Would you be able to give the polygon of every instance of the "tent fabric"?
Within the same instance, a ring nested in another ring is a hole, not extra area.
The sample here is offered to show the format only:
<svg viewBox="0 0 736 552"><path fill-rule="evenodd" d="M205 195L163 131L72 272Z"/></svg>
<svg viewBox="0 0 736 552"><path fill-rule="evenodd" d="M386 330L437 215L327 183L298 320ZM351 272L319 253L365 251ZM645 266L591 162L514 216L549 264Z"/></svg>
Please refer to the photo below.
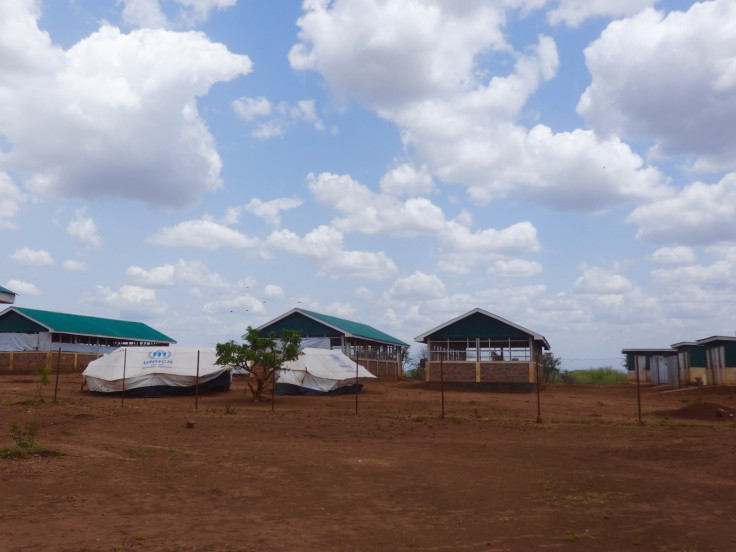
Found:
<svg viewBox="0 0 736 552"><path fill-rule="evenodd" d="M168 347L123 347L90 363L82 373L91 392L121 394L124 388L126 396L156 396L193 393L198 384L200 391L217 389L226 390L231 382L231 367L214 364L217 358L215 350L210 348ZM199 354L199 380L197 380L197 362Z"/></svg>
<svg viewBox="0 0 736 552"><path fill-rule="evenodd" d="M296 360L284 363L282 369L276 372L277 380L275 391L278 394L333 394L359 391L362 386L361 380L376 377L361 365L357 365L357 381L356 377L356 363L340 351L334 350L314 348L304 348Z"/></svg>

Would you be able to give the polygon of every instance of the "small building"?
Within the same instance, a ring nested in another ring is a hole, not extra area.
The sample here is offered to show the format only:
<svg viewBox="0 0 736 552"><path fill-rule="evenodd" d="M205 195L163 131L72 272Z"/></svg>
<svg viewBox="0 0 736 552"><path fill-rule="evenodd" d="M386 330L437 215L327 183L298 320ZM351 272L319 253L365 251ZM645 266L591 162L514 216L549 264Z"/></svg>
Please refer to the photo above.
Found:
<svg viewBox="0 0 736 552"><path fill-rule="evenodd" d="M0 371L33 371L52 364L52 353L58 353L58 359L53 360L55 366L60 365L62 370L82 370L92 360L121 346L167 346L176 342L171 338L143 323L24 308L12 306L0 313Z"/></svg>
<svg viewBox="0 0 736 552"><path fill-rule="evenodd" d="M650 349L640 348L624 349L620 352L626 356L627 382L637 382L637 370L639 375L639 382L643 384L648 383L654 385L669 385L674 388L679 387L678 352L675 348L654 348Z"/></svg>
<svg viewBox="0 0 736 552"><path fill-rule="evenodd" d="M487 311L476 308L417 337L415 341L427 345L428 357L425 367L425 381L430 382L446 382L456 384L480 384L491 389L515 391L531 391L541 375L543 351L551 349L545 337Z"/></svg>
<svg viewBox="0 0 736 552"><path fill-rule="evenodd" d="M670 346L677 351L677 357L679 381L680 385L693 384L700 382L704 385L707 383L706 370L707 369L705 347L695 342L679 342Z"/></svg>
<svg viewBox="0 0 736 552"><path fill-rule="evenodd" d="M704 384L713 385L736 385L736 337L726 336L714 336L698 340L695 342L704 348L706 359L706 370L704 378Z"/></svg>
<svg viewBox="0 0 736 552"><path fill-rule="evenodd" d="M255 329L264 335L274 332L277 336L285 329L298 331L302 337L302 347L308 347L330 349L338 349L353 360L357 361L377 377L393 379L397 378L403 373L402 360L408 344L368 325L299 308L296 308Z"/></svg>
<svg viewBox="0 0 736 552"><path fill-rule="evenodd" d="M0 304L13 304L15 300L16 294L8 289L0 286Z"/></svg>

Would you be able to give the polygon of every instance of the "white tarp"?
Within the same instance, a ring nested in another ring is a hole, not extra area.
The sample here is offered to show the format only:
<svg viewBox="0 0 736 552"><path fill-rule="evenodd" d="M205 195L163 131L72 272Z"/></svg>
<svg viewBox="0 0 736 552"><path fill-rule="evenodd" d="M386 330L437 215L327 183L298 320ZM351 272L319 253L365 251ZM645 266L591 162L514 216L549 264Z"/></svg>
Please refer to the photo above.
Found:
<svg viewBox="0 0 736 552"><path fill-rule="evenodd" d="M229 371L230 367L215 364L216 358L216 350L209 348L171 347L123 347L90 363L83 373L90 391L109 393L120 393L123 389L123 377L125 391L148 387L192 387L197 384L202 385ZM198 353L199 355L199 382L197 378Z"/></svg>
<svg viewBox="0 0 736 552"><path fill-rule="evenodd" d="M305 348L300 353L298 359L285 363L282 370L277 372L277 378L278 384L294 385L321 393L327 393L348 386L356 384L356 363L340 351L316 348ZM360 379L375 378L364 366L357 365L358 384Z"/></svg>

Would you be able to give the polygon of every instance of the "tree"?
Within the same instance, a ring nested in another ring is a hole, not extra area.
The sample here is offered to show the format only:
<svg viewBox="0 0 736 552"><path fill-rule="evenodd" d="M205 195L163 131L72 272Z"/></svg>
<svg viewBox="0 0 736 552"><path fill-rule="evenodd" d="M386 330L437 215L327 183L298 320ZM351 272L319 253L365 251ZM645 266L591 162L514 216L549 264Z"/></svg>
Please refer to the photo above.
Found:
<svg viewBox="0 0 736 552"><path fill-rule="evenodd" d="M550 352L545 352L542 357L543 377L545 383L554 382L555 378L560 372L561 359L554 356L554 354Z"/></svg>
<svg viewBox="0 0 736 552"><path fill-rule="evenodd" d="M424 370L426 361L429 356L427 345L421 345L412 353L406 355L404 362L404 367L412 367L405 371L406 376L412 379L424 380L425 374Z"/></svg>
<svg viewBox="0 0 736 552"><path fill-rule="evenodd" d="M298 357L301 338L297 331L284 329L278 340L275 333L271 332L268 336L262 336L258 330L248 326L244 344L238 344L233 341L216 344L217 365L227 365L246 370L250 375L246 380L254 402L260 401L269 384L273 381L275 371L280 370L284 362L294 360Z"/></svg>

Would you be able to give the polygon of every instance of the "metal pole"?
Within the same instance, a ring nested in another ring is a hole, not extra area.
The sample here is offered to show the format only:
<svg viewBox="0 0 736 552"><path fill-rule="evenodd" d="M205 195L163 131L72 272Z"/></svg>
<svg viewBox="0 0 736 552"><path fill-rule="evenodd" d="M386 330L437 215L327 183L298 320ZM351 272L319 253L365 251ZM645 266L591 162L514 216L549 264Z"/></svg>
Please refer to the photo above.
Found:
<svg viewBox="0 0 736 552"><path fill-rule="evenodd" d="M127 349L128 348L124 349L124 355L123 378L122 387L121 398L121 407L124 407L125 389L126 372L127 356Z"/></svg>
<svg viewBox="0 0 736 552"><path fill-rule="evenodd" d="M356 358L355 379L355 410L356 416L358 413L358 377L359 371L358 356L356 351Z"/></svg>
<svg viewBox="0 0 736 552"><path fill-rule="evenodd" d="M60 368L61 350L61 345L58 350L57 365L55 383L54 399L54 403L58 402L57 401L58 384Z"/></svg>
<svg viewBox="0 0 736 552"><path fill-rule="evenodd" d="M195 391L195 410L199 409L198 408L199 383L200 361L200 352L198 349L197 354L196 372Z"/></svg>
<svg viewBox="0 0 736 552"><path fill-rule="evenodd" d="M541 410L540 385L539 362L535 359L535 374L536 380L537 402L537 416L536 423L542 423Z"/></svg>
<svg viewBox="0 0 736 552"><path fill-rule="evenodd" d="M635 354L634 356L635 360L636 383L637 387L637 394L638 416L638 424L643 425L641 414L641 409L640 386L639 363L639 356Z"/></svg>
<svg viewBox="0 0 736 552"><path fill-rule="evenodd" d="M441 402L442 408L441 417L444 421L445 415L445 411L444 388L444 368L443 363L445 352L441 350L440 355L440 365L441 387Z"/></svg>
<svg viewBox="0 0 736 552"><path fill-rule="evenodd" d="M272 409L272 413L275 409L275 374L276 370L274 369L272 372Z"/></svg>

